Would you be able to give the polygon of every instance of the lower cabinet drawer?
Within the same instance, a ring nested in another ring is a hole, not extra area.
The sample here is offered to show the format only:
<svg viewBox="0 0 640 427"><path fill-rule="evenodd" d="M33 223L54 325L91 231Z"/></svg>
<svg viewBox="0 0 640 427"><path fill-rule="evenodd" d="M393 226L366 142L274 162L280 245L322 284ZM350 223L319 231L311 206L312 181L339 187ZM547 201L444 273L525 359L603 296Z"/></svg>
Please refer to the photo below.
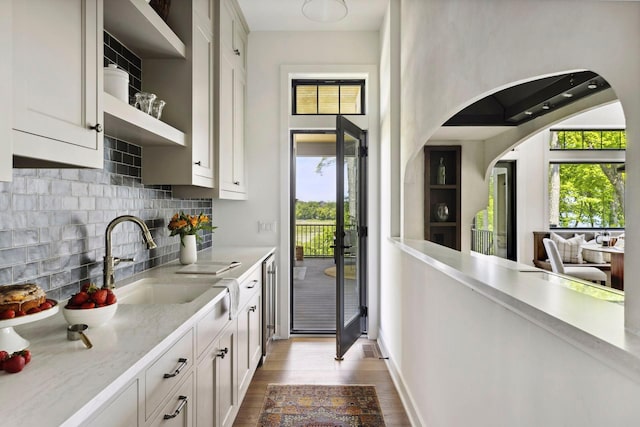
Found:
<svg viewBox="0 0 640 427"><path fill-rule="evenodd" d="M247 278L240 283L239 308L244 307L255 294L259 290L261 289L262 278L262 274L261 265L259 265L252 270Z"/></svg>
<svg viewBox="0 0 640 427"><path fill-rule="evenodd" d="M149 418L175 386L180 382L184 375L194 363L193 348L193 330L191 329L181 338L158 359L145 371L145 419Z"/></svg>
<svg viewBox="0 0 640 427"><path fill-rule="evenodd" d="M117 396L102 409L89 421L82 426L95 427L133 427L138 426L138 379L127 386L117 394Z"/></svg>
<svg viewBox="0 0 640 427"><path fill-rule="evenodd" d="M196 329L196 351L197 357L200 357L204 351L216 337L226 326L229 322L230 300L228 292L214 307L213 309L206 314L197 322Z"/></svg>
<svg viewBox="0 0 640 427"><path fill-rule="evenodd" d="M158 415L148 426L177 427L189 427L194 425L194 404L195 396L193 371L191 371L184 382L171 396L162 408Z"/></svg>

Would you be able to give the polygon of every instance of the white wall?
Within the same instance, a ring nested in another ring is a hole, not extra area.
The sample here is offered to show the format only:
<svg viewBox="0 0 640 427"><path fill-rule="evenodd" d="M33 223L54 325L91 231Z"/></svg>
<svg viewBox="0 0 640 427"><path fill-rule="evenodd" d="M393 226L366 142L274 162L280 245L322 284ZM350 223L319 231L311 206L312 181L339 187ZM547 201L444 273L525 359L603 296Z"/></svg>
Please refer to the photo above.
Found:
<svg viewBox="0 0 640 427"><path fill-rule="evenodd" d="M383 240L382 255L387 264L381 285L381 340L385 345L401 391L412 406L418 424L431 426L504 425L532 426L547 425L634 425L640 416L629 398L639 391L637 385L549 333L440 274L399 251ZM640 4L633 2L505 0L403 0L401 8L402 77L401 94L401 145L403 232L421 215L416 199L421 199L415 158L441 124L458 111L487 94L522 81L557 73L586 69L598 72L612 85L624 108L630 145L627 151L627 182L640 183L640 144L632 144L640 138L640 103L638 77L640 73ZM640 257L640 186L627 185L627 234L636 236L626 250L629 260ZM633 330L640 330L640 288L630 283L626 290L626 325ZM486 155L495 151L484 143L485 165L505 151L500 147L492 158ZM629 275L640 275L640 265L625 265ZM468 191L486 191L483 181ZM612 397L602 390L615 390Z"/></svg>
<svg viewBox="0 0 640 427"><path fill-rule="evenodd" d="M289 159L290 142L287 129L283 130L282 122L283 118L282 103L289 101L281 95L288 92L287 87L282 87L281 72L284 67L323 71L335 66L345 71L374 65L376 71L379 60L379 37L377 32L250 32L249 43L245 140L246 146L245 150L249 197L248 201L215 201L214 223L219 227L214 234L214 244L251 245L276 245L279 251L280 319L279 323L281 336L288 336L289 303L288 299L289 271L288 253ZM258 233L258 221L277 222L277 231L272 233ZM370 188L372 192L379 193L377 175L378 159L374 152L372 168L376 171ZM375 100L372 106L377 122L378 98L378 83L376 74L371 90ZM377 125L371 143L378 149ZM376 213L373 217L378 224L376 196L373 201ZM373 286L377 286L378 278L375 274Z"/></svg>

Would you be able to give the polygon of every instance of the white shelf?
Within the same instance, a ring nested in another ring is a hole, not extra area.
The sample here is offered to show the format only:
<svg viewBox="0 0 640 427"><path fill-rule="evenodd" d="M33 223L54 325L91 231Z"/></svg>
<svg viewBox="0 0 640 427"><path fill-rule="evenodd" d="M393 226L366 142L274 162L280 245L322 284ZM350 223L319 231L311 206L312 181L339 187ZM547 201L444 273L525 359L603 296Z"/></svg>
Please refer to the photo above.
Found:
<svg viewBox="0 0 640 427"><path fill-rule="evenodd" d="M104 2L104 29L131 50L142 58L186 58L186 46L173 31L148 4L145 0L109 0Z"/></svg>
<svg viewBox="0 0 640 427"><path fill-rule="evenodd" d="M185 133L143 112L105 92L103 96L105 131L106 135L138 145L143 146L168 146L181 147L185 146L186 140Z"/></svg>

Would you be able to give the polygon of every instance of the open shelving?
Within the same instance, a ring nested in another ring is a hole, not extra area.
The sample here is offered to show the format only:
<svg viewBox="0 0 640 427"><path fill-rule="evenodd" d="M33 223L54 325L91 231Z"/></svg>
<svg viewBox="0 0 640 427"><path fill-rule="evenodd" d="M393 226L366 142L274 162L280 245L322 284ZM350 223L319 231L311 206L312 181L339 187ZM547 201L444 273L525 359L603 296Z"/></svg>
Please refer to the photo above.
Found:
<svg viewBox="0 0 640 427"><path fill-rule="evenodd" d="M461 146L424 146L424 239L458 250L461 248ZM445 183L439 182L438 177L441 159L445 169ZM446 205L449 214L445 217L439 217L437 213L439 205Z"/></svg>

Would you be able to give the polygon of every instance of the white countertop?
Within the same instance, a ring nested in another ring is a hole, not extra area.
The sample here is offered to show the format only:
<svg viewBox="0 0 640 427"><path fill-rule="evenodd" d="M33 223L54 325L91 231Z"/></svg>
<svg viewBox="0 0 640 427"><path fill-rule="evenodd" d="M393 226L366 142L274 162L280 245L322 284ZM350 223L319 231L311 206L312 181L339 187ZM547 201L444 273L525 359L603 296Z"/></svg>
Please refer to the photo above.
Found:
<svg viewBox="0 0 640 427"><path fill-rule="evenodd" d="M622 373L640 381L640 337L626 330L624 326L624 305L601 300L565 287L546 279L548 272L526 265L491 256L476 254L464 254L433 243L424 241L394 238L392 242L402 250L510 310L517 313Z"/></svg>
<svg viewBox="0 0 640 427"><path fill-rule="evenodd" d="M96 328L91 328L86 332L93 344L93 349L87 350L80 341L68 341L66 337L67 324L61 311L51 317L14 328L18 333L29 341L33 359L22 372L15 374L0 372L0 419L5 426L46 426L76 425L97 409L122 387L134 378L141 369L165 351L168 346L193 326L193 321L202 313L214 306L228 292L223 288L212 288L191 302L184 304L132 305L120 304L114 318L106 325ZM212 276L212 284L220 278L234 278L243 280L250 268L260 262L274 251L273 247L248 248L244 247L228 247L203 250L198 253L198 263L218 261L239 261L243 264L220 275ZM192 274L174 274L183 266L175 261L146 271L117 283L117 288L143 278L175 276L176 281L193 279Z"/></svg>

